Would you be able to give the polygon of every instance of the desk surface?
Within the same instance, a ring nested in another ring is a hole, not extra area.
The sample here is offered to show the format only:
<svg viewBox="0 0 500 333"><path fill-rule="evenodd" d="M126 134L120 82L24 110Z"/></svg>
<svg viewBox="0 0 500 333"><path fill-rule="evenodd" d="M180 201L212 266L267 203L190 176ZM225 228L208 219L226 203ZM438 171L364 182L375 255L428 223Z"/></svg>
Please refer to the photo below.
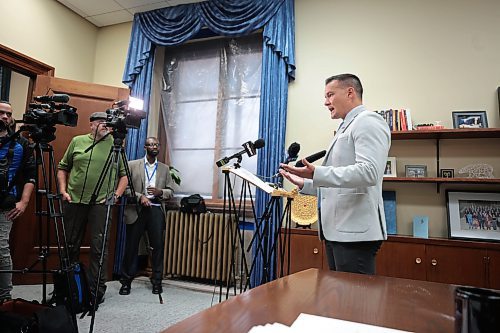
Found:
<svg viewBox="0 0 500 333"><path fill-rule="evenodd" d="M309 269L265 284L223 302L192 316L168 328L162 333L183 332L189 333L204 332L248 332L251 327L268 323L278 322L290 326L300 313L304 313L416 332L454 332L454 294L455 286L430 282L375 276L370 276L313 269Z"/></svg>

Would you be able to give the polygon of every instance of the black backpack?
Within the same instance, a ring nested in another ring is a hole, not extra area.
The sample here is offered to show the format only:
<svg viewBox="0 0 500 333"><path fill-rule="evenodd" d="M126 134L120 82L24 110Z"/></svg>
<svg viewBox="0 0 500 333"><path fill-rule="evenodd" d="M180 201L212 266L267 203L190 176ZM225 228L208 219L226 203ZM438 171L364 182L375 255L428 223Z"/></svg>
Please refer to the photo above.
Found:
<svg viewBox="0 0 500 333"><path fill-rule="evenodd" d="M205 202L202 196L198 194L194 194L189 196L188 196L181 199L180 204L180 211L184 213L191 213L198 214L207 212Z"/></svg>
<svg viewBox="0 0 500 333"><path fill-rule="evenodd" d="M68 272L71 288L68 288L66 273L61 271L54 272L54 290L53 299L57 305L66 305L70 309L70 304L74 313L84 313L91 310L91 293L85 268L82 263L75 263L73 269Z"/></svg>

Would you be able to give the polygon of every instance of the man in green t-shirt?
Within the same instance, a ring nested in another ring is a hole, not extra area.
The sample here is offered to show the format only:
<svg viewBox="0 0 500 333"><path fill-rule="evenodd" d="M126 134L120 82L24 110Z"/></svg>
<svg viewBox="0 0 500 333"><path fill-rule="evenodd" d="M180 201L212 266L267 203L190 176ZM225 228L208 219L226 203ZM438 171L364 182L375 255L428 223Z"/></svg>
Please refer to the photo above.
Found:
<svg viewBox="0 0 500 333"><path fill-rule="evenodd" d="M119 170L119 178L115 189L107 187L112 185L116 175L115 165L109 168L94 204L90 203L91 197L96 188L98 180L104 168L107 159L113 147L113 138L108 136L99 142L108 132L105 122L107 117L106 112L94 112L90 118L91 133L74 137L70 143L63 157L58 166L57 176L62 197L64 202L64 221L70 262L74 263L79 261L80 248L88 224L90 228L90 260L88 273L90 285L94 294L95 292L99 263L102 253L103 236L106 224L106 213L107 209L104 203L107 193L114 193L115 197L119 198L125 190L128 183L123 161L120 161ZM107 273L107 245L104 254L99 286L97 288L97 302L101 303L104 299L106 277ZM87 152L85 150L96 142L98 142L92 149ZM106 240L109 240L109 227Z"/></svg>

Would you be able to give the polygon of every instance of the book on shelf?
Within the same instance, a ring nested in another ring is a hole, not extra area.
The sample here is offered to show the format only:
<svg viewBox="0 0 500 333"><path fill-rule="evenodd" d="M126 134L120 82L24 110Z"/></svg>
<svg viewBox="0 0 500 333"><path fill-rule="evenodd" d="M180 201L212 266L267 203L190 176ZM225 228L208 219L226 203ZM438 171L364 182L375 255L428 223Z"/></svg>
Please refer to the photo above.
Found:
<svg viewBox="0 0 500 333"><path fill-rule="evenodd" d="M397 234L396 211L396 191L382 191L383 198L387 232L388 235L393 235Z"/></svg>
<svg viewBox="0 0 500 333"><path fill-rule="evenodd" d="M429 238L428 229L429 216L414 216L413 219L413 235L414 237L423 238Z"/></svg>
<svg viewBox="0 0 500 333"><path fill-rule="evenodd" d="M411 113L409 109L391 109L387 110L375 110L375 112L382 116L388 125L391 131L400 131L413 130L413 127L411 119Z"/></svg>

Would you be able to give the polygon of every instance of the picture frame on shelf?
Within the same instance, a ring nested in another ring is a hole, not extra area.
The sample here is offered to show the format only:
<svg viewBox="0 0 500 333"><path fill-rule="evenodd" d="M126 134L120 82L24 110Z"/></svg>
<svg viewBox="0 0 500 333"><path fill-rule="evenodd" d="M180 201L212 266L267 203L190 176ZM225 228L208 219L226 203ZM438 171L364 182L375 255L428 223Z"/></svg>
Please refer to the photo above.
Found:
<svg viewBox="0 0 500 333"><path fill-rule="evenodd" d="M397 177L396 162L396 157L388 157L387 159L386 166L384 172L384 177Z"/></svg>
<svg viewBox="0 0 500 333"><path fill-rule="evenodd" d="M453 191L449 189L446 193L446 197L448 217L448 230L449 238L500 242L500 192Z"/></svg>
<svg viewBox="0 0 500 333"><path fill-rule="evenodd" d="M425 165L405 165L405 177L410 178L423 178L427 177L427 166Z"/></svg>
<svg viewBox="0 0 500 333"><path fill-rule="evenodd" d="M440 175L438 175L442 178L454 178L454 169L440 169Z"/></svg>
<svg viewBox="0 0 500 333"><path fill-rule="evenodd" d="M455 129L470 128L488 128L488 124L486 111L452 111L453 122L453 126Z"/></svg>

